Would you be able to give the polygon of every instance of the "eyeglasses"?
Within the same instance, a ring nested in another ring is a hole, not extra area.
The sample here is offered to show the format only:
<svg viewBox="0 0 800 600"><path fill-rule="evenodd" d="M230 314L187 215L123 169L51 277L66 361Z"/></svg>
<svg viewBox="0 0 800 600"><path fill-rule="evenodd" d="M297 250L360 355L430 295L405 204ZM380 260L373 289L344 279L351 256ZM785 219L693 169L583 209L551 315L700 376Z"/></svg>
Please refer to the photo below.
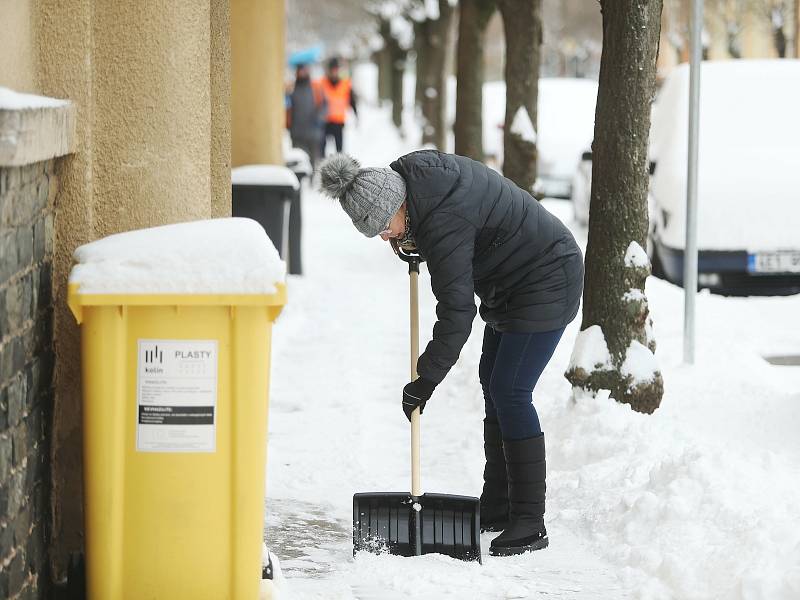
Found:
<svg viewBox="0 0 800 600"><path fill-rule="evenodd" d="M390 235L392 234L391 227L391 218L390 220L386 225L383 231L382 231L377 235L381 236L386 235Z"/></svg>

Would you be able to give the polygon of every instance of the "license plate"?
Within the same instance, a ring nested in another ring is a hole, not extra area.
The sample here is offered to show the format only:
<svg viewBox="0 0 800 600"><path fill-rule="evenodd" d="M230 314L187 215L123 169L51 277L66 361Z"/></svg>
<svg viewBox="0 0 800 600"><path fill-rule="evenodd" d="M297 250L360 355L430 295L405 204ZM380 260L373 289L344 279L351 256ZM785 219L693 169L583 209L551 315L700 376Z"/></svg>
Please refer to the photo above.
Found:
<svg viewBox="0 0 800 600"><path fill-rule="evenodd" d="M783 250L785 251L757 252L748 254L748 272L758 274L787 273L800 273L800 250Z"/></svg>

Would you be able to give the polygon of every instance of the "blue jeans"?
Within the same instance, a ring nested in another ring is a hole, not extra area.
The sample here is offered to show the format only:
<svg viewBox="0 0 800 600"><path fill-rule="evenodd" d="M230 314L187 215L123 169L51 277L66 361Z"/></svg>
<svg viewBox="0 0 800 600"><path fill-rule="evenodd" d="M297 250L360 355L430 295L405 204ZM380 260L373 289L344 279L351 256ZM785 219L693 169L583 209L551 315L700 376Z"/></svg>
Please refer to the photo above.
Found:
<svg viewBox="0 0 800 600"><path fill-rule="evenodd" d="M499 422L503 440L517 440L530 438L541 434L539 419L532 402L532 392L542 372L552 356L565 328L552 331L532 333L508 333L498 332L488 325L485 329L479 369L479 376L485 400L486 420Z"/></svg>

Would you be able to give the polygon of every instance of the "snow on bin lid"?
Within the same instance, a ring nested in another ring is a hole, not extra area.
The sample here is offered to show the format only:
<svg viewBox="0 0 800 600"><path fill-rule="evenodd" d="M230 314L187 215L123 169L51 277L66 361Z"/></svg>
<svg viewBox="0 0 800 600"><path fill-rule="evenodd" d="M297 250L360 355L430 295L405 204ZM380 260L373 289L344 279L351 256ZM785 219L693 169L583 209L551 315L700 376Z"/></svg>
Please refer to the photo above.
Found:
<svg viewBox="0 0 800 600"><path fill-rule="evenodd" d="M127 232L109 236L77 248L73 256L77 263L71 271L69 283L78 285L80 294L274 294L278 283L284 282L286 267L263 228L254 220L243 218L223 218L169 225Z"/></svg>
<svg viewBox="0 0 800 600"><path fill-rule="evenodd" d="M291 186L294 190L299 189L299 182L292 170L284 166L274 165L247 165L234 168L231 173L233 185L262 185Z"/></svg>
<svg viewBox="0 0 800 600"><path fill-rule="evenodd" d="M299 148L290 148L284 152L284 157L286 161L287 165L291 164L291 170L296 173L300 172L309 175L313 172L308 154L303 150Z"/></svg>

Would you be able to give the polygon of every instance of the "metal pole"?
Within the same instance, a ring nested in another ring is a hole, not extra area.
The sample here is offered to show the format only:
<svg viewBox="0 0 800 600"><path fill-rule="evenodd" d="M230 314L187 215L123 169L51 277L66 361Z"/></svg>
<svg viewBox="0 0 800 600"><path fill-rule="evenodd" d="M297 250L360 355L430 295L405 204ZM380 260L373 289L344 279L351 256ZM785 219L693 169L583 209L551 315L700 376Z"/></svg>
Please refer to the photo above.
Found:
<svg viewBox="0 0 800 600"><path fill-rule="evenodd" d="M686 239L684 257L684 290L685 294L684 315L684 363L694 364L695 356L695 302L697 290L697 272L698 268L697 243L697 194L700 74L702 55L703 0L693 0L690 23L691 34L690 47L690 80L688 162L686 219Z"/></svg>

